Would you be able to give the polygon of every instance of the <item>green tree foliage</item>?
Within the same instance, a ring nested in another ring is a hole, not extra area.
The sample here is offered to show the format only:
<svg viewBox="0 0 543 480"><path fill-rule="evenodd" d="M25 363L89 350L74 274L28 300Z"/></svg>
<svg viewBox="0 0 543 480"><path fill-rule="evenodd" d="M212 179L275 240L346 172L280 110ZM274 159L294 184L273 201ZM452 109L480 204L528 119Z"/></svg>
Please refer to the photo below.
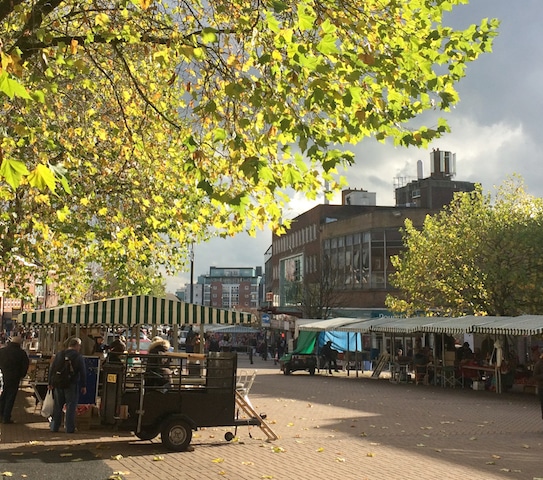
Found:
<svg viewBox="0 0 543 480"><path fill-rule="evenodd" d="M404 239L406 251L392 260L397 271L391 278L393 285L401 290L399 295L387 297L387 305L396 311L402 311L412 314L418 311L448 315L474 314L512 316L523 314L540 314L543 306L543 200L526 194L522 181L512 178L497 190L494 203L490 195L484 195L480 186L475 192L459 194L444 211L435 216L428 216L421 231L416 230L408 219L405 224Z"/></svg>
<svg viewBox="0 0 543 480"><path fill-rule="evenodd" d="M88 263L95 262L128 293L140 282L133 280L142 269L165 266L170 273L185 265L189 245L215 234L231 235L245 230L251 234L266 226L281 232L282 207L293 189L314 198L325 182L336 188L341 182L335 167L352 163L352 153L337 147L371 136L401 145L424 145L449 129L445 121L409 129L409 121L430 109L447 110L459 100L454 86L464 76L466 65L491 48L498 21L485 19L463 31L442 24L443 13L468 0L411 0L317 1L215 0L199 2L136 0L0 0L0 227L1 231L0 266L3 280L24 290L25 268L16 258L33 259L44 265L42 275L52 270L88 283Z"/></svg>

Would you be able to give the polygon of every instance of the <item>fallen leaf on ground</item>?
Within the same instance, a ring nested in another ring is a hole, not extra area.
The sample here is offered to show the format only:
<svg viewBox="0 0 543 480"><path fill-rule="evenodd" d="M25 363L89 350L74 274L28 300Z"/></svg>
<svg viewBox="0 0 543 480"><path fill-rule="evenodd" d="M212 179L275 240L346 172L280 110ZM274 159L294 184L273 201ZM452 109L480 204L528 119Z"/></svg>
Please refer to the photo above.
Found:
<svg viewBox="0 0 543 480"><path fill-rule="evenodd" d="M123 459L123 455L119 454L117 455L115 455L111 456L111 459L114 460L119 460Z"/></svg>
<svg viewBox="0 0 543 480"><path fill-rule="evenodd" d="M214 463L220 463L224 462L224 458L219 458L221 457L217 458L216 458L211 461Z"/></svg>
<svg viewBox="0 0 543 480"><path fill-rule="evenodd" d="M153 459L153 461L163 461L164 459L164 457L162 456L155 456Z"/></svg>

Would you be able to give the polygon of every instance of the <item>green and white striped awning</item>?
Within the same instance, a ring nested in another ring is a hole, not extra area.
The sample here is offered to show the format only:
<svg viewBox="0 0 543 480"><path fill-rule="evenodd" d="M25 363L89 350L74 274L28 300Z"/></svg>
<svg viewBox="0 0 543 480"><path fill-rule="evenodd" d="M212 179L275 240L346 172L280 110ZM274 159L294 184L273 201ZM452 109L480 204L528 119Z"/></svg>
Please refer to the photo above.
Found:
<svg viewBox="0 0 543 480"><path fill-rule="evenodd" d="M24 325L54 325L63 324L86 325L133 326L140 325L228 325L246 323L252 323L252 314L187 303L170 299L143 295L137 295L103 300L82 304L60 306L52 308L22 313L18 315L18 322Z"/></svg>
<svg viewBox="0 0 543 480"><path fill-rule="evenodd" d="M543 315L522 315L524 316L510 317L491 317L493 321L482 324L477 324L473 326L472 331L475 333L485 334L521 336L538 335L543 334Z"/></svg>

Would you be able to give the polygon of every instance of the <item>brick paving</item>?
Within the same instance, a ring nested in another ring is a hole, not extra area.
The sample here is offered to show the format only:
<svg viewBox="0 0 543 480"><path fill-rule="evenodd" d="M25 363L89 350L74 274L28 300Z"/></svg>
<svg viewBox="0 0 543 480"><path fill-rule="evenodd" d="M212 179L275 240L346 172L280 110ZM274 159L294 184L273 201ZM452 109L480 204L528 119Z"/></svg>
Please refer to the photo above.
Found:
<svg viewBox="0 0 543 480"><path fill-rule="evenodd" d="M159 439L143 442L128 434L102 428L79 432L73 435L49 433L47 422L33 411L31 391L21 391L13 417L18 424L0 426L0 473L8 471L16 478L73 478L73 468L79 469L79 478L102 480L112 475L129 480L177 478L181 479L226 478L240 480L272 479L276 480L338 478L351 480L410 479L543 479L543 424L536 395L514 393L498 394L464 389L444 389L439 387L408 384L392 384L384 379L377 380L340 373L330 376L323 373L311 376L304 372L282 375L272 361L256 359L253 366L242 355L238 367L259 370L249 398L258 412L266 413L268 422L280 438L269 444L261 429L240 427L234 442L224 441L224 434L232 428L209 428L194 432L192 443L194 451L171 453L163 449ZM40 463L38 458L45 453L48 460ZM56 476L47 476L53 469Z"/></svg>

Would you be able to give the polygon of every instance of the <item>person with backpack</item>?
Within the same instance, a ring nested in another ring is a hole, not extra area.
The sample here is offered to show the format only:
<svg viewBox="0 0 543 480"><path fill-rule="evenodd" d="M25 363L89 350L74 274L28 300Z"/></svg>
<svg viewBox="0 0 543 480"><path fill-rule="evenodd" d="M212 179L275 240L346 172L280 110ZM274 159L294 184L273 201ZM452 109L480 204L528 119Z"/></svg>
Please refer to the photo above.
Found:
<svg viewBox="0 0 543 480"><path fill-rule="evenodd" d="M62 421L62 411L66 404L65 425L66 433L74 433L76 412L80 393L86 395L86 369L84 359L80 352L81 348L81 339L73 336L68 343L68 348L57 353L53 361L49 371L49 389L53 390L54 402L54 409L50 426L51 432L58 432Z"/></svg>
<svg viewBox="0 0 543 480"><path fill-rule="evenodd" d="M20 380L26 376L29 365L29 359L26 351L21 348L22 340L22 336L13 336L7 346L0 349L0 369L3 374L3 379L4 385L3 392L0 393L0 420L2 424L10 424L14 423L11 417L12 411L19 388Z"/></svg>

